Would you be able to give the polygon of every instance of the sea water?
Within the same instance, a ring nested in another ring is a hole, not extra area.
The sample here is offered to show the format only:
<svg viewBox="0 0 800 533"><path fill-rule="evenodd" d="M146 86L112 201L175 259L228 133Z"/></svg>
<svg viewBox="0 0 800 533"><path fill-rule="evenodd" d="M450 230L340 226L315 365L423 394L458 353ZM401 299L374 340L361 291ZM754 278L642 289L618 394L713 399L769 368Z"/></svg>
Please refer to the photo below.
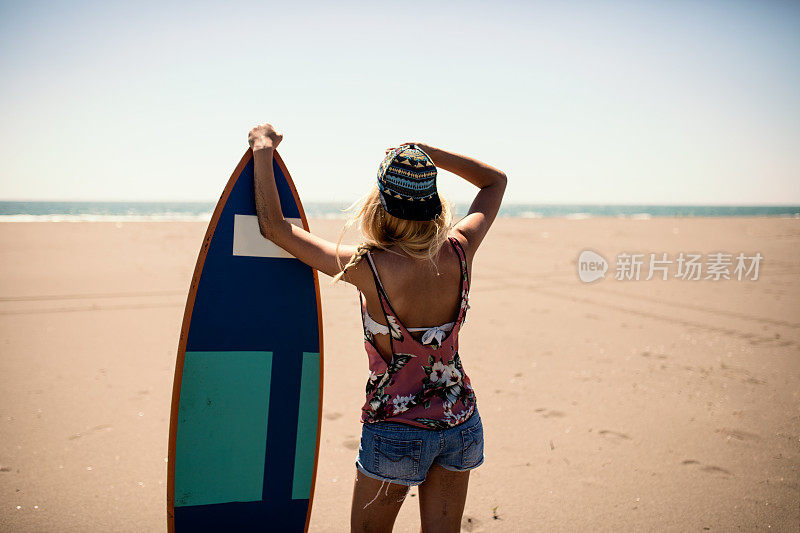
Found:
<svg viewBox="0 0 800 533"><path fill-rule="evenodd" d="M0 222L75 221L118 222L153 221L209 221L215 207L215 202L130 202L94 201L0 201ZM657 217L785 217L800 218L800 206L794 205L627 205L577 204L543 204L503 203L498 216L516 218L556 218L579 219L599 217L611 217L637 219L645 219ZM343 219L350 215L346 210L348 203L324 202L306 202L304 206L307 217ZM456 216L462 216L468 212L469 203L454 203Z"/></svg>

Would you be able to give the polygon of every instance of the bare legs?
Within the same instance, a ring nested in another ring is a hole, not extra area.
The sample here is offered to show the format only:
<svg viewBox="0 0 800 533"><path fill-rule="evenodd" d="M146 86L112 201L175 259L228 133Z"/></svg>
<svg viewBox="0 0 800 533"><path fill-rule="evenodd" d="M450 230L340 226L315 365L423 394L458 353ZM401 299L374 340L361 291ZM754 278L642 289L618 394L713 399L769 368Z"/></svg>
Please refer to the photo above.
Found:
<svg viewBox="0 0 800 533"><path fill-rule="evenodd" d="M435 464L429 470L425 481L419 486L421 529L422 533L444 533L459 532L468 486L469 472L453 472ZM409 490L408 486L377 480L367 476L356 470L356 475L351 512L351 532L378 533L391 532L399 510Z"/></svg>
<svg viewBox="0 0 800 533"><path fill-rule="evenodd" d="M408 491L408 486L377 480L365 475L357 469L351 511L351 533L386 533L391 532L397 515Z"/></svg>
<svg viewBox="0 0 800 533"><path fill-rule="evenodd" d="M457 472L448 470L435 463L429 470L425 481L419 487L421 527L422 533L459 533L464 509L469 479L469 471Z"/></svg>

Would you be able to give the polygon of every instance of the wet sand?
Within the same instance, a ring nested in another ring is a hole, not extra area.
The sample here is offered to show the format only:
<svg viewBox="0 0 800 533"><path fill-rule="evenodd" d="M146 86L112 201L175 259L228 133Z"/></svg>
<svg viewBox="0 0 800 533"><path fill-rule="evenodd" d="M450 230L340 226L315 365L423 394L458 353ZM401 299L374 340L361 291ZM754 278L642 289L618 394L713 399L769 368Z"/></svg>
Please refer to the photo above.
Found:
<svg viewBox="0 0 800 533"><path fill-rule="evenodd" d="M800 511L800 220L792 219L498 219L475 259L470 311L460 339L462 360L475 388L484 425L486 462L471 474L462 531L753 530L796 531ZM0 531L165 531L166 456L172 381L183 306L206 223L0 223ZM347 531L367 371L355 288L321 275L325 353L323 429L311 531ZM614 280L613 265L618 253L718 253L762 254L758 280ZM576 259L582 249L596 250L613 264L606 279L586 285L576 275ZM394 527L397 532L419 531L417 489L411 490ZM342 221L311 220L312 231L335 241Z"/></svg>

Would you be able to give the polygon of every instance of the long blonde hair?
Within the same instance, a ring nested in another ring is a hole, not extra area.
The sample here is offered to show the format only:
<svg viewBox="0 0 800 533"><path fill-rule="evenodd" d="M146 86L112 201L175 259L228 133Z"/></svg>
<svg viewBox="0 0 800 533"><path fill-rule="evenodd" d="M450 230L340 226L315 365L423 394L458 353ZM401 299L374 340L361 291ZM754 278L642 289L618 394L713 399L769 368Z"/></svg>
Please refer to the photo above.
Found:
<svg viewBox="0 0 800 533"><path fill-rule="evenodd" d="M387 250L389 246L394 245L410 256L416 259L427 259L435 266L434 259L447 239L452 225L453 214L450 204L439 195L442 203L442 213L433 220L421 221L401 219L388 214L381 203L378 185L374 183L369 192L346 210L356 212L346 222L337 241L337 262L341 271L332 279L332 284L338 282L349 268L357 264L368 251L375 248ZM357 221L360 221L359 228L365 239L357 248L347 264L342 265L338 253L344 232Z"/></svg>

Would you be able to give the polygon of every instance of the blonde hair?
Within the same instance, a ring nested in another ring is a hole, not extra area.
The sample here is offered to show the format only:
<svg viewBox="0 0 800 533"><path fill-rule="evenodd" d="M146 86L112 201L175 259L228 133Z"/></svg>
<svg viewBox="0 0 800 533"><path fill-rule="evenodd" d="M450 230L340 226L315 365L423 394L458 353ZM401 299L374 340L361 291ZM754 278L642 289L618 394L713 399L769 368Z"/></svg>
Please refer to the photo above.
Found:
<svg viewBox="0 0 800 533"><path fill-rule="evenodd" d="M376 248L388 251L388 247L394 245L410 256L416 259L427 259L435 266L434 259L447 239L452 225L452 207L440 196L443 212L433 220L421 221L400 219L387 213L380 201L380 192L376 183L369 192L346 210L356 212L346 222L337 241L337 262L341 270L333 279L332 284L338 282L349 268L357 264L368 251ZM342 266L338 253L344 232L357 221L360 221L359 228L365 239L358 247L348 263Z"/></svg>

